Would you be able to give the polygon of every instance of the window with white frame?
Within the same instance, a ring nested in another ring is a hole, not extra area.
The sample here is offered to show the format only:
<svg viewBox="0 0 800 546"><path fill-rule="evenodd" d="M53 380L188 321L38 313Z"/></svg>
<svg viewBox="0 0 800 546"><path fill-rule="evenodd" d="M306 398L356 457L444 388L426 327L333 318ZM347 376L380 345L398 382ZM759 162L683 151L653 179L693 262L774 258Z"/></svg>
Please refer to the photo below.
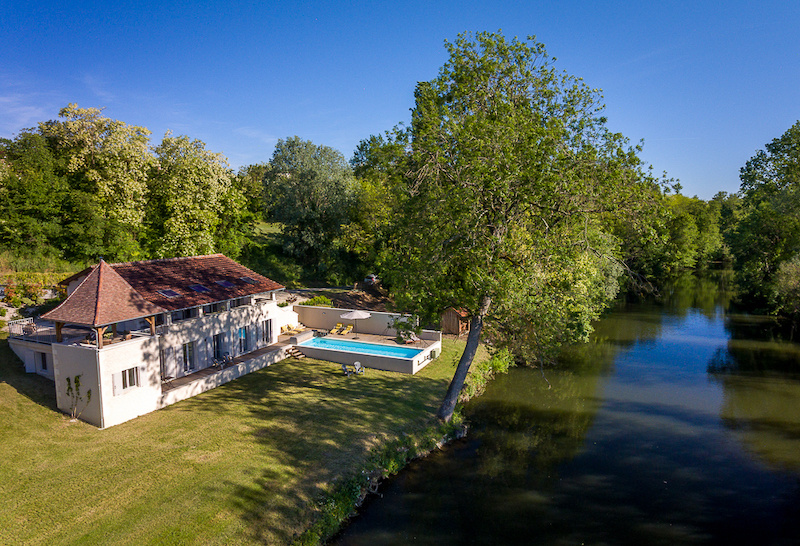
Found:
<svg viewBox="0 0 800 546"><path fill-rule="evenodd" d="M133 367L111 375L112 379L114 395L119 395L131 389L140 385L139 371L137 367Z"/></svg>
<svg viewBox="0 0 800 546"><path fill-rule="evenodd" d="M239 346L239 350L240 354L246 353L248 350L247 327L240 327L238 331Z"/></svg>
<svg viewBox="0 0 800 546"><path fill-rule="evenodd" d="M182 350L183 364L183 371L187 372L195 368L195 342L190 342L183 344Z"/></svg>
<svg viewBox="0 0 800 546"><path fill-rule="evenodd" d="M262 341L267 344L271 343L272 339L272 320L267 320L263 321L262 328Z"/></svg>

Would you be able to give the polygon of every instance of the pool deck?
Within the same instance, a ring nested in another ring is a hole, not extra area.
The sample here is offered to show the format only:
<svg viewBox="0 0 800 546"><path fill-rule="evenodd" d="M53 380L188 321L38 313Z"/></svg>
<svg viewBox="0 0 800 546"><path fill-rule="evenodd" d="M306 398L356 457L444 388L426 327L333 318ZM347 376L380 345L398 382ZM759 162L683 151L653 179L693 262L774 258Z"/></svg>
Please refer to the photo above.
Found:
<svg viewBox="0 0 800 546"><path fill-rule="evenodd" d="M441 342L437 340L420 340L416 342L407 344L399 344L393 336L370 334L365 334L352 332L346 335L327 334L328 339L354 341L397 347L405 347L419 349L420 353L412 358L393 357L393 356L365 354L326 348L309 347L301 345L295 346L299 351L310 357L350 365L357 360L365 367L410 374L414 374L421 369L441 352Z"/></svg>
<svg viewBox="0 0 800 546"><path fill-rule="evenodd" d="M353 341L359 341L363 342L402 347L412 347L422 349L426 348L435 342L431 340L422 340L412 343L404 344L397 343L396 338L388 335L362 334L355 334L351 331L348 335L327 334L332 339L337 339Z"/></svg>

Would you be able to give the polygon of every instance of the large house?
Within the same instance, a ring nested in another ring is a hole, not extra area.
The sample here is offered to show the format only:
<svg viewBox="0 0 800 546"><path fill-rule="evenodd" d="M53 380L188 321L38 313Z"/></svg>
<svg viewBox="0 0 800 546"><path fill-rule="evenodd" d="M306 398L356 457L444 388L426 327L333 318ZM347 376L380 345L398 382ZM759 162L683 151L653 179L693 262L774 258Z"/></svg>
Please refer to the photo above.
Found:
<svg viewBox="0 0 800 546"><path fill-rule="evenodd" d="M27 371L38 373L55 381L58 408L69 413L76 405L82 419L102 428L115 425L188 397L270 364L286 356L282 347L276 345L282 326L297 323L297 314L290 310L278 307L275 294L284 287L220 254L113 264L103 261L63 281L68 297L59 306L35 320L17 321L9 339L10 346L24 363ZM81 388L81 399L77 399L74 385L78 376ZM212 367L221 371L205 376L199 372ZM224 362L238 363L223 370ZM182 379L200 376L195 382Z"/></svg>

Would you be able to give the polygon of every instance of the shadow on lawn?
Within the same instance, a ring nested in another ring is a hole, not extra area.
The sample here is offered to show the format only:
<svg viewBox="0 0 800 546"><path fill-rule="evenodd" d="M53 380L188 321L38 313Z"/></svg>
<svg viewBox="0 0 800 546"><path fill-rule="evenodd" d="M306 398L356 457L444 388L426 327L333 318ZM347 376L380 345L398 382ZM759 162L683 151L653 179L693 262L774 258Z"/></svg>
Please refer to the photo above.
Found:
<svg viewBox="0 0 800 546"><path fill-rule="evenodd" d="M53 381L37 374L26 372L23 364L10 348L7 339L0 339L0 381L8 384L23 396L36 403L55 411L59 411L57 407L56 395Z"/></svg>
<svg viewBox="0 0 800 546"><path fill-rule="evenodd" d="M279 453L280 469L264 468L254 485L235 484L235 506L241 512L254 540L262 542L290 542L293 533L302 531L304 522L317 508L317 503L329 484L361 467L366 460L371 445L381 437L402 434L407 428L423 426L432 416L447 387L446 381L368 370L365 376L343 376L340 365L326 362L290 359L209 392L193 410L218 414L245 405L251 418L248 423L256 440L270 453Z"/></svg>

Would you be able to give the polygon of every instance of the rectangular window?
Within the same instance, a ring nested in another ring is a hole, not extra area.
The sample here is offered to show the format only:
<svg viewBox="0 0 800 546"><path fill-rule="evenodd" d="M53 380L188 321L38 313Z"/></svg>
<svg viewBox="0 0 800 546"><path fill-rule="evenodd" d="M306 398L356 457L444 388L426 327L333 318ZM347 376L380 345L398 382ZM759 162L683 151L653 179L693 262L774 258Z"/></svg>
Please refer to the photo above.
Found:
<svg viewBox="0 0 800 546"><path fill-rule="evenodd" d="M223 334L220 333L213 336L212 340L213 342L213 359L219 360L222 358L223 350L222 351L223 345Z"/></svg>
<svg viewBox="0 0 800 546"><path fill-rule="evenodd" d="M239 349L240 354L246 353L248 350L247 329L246 327L242 327L238 329Z"/></svg>
<svg viewBox="0 0 800 546"><path fill-rule="evenodd" d="M112 380L114 395L119 395L127 390L140 385L139 371L137 367L133 367L114 374L113 373Z"/></svg>
<svg viewBox="0 0 800 546"><path fill-rule="evenodd" d="M203 312L205 315L222 312L227 310L227 306L226 302L219 302L203 306Z"/></svg>
<svg viewBox="0 0 800 546"><path fill-rule="evenodd" d="M47 357L46 353L36 353L39 357L40 365L40 369L44 371L47 371L48 367L47 366Z"/></svg>
<svg viewBox="0 0 800 546"><path fill-rule="evenodd" d="M183 361L183 371L187 372L194 369L195 365L195 342L189 342L184 344L183 345L183 355L182 353Z"/></svg>
<svg viewBox="0 0 800 546"><path fill-rule="evenodd" d="M272 339L272 320L265 320L262 325L262 341L267 344L271 343Z"/></svg>
<svg viewBox="0 0 800 546"><path fill-rule="evenodd" d="M171 313L172 321L174 323L184 320L197 317L198 315L198 308L190 308L188 309L182 309Z"/></svg>

